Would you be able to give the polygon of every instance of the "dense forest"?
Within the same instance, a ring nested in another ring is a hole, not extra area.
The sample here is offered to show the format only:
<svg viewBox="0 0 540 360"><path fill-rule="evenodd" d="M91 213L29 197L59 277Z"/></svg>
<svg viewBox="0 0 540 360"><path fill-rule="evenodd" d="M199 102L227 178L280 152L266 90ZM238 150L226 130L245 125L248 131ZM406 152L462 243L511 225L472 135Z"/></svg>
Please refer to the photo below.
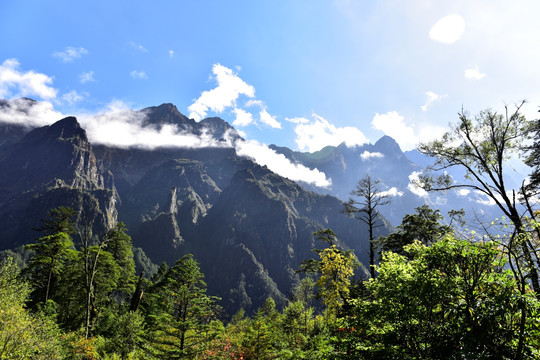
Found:
<svg viewBox="0 0 540 360"><path fill-rule="evenodd" d="M426 205L405 216L394 232L384 237L374 238L372 231L381 206L391 206L377 188L377 179L362 178L344 206L344 216L353 216L366 223L370 231L370 275L365 279L355 272L361 266L351 249L340 249L334 231L322 228L313 235L320 240L312 259L306 259L298 269L303 279L293 287L287 305L279 309L271 297L255 313L226 314L220 306L221 299L207 293L204 276L194 255L183 256L171 266L163 264L155 271L148 267L136 273L133 247L125 225L120 223L100 234L92 234L92 219L67 207L52 208L38 229L39 238L18 252L4 250L0 267L0 358L11 359L354 359L536 359L540 357L540 255L538 212L535 201L540 182L540 121L527 121L519 114L519 105L514 113L498 114L487 109L472 119L467 113L461 113L457 124L440 140L420 145L420 151L434 158L435 162L420 178L418 185L429 191L445 191L465 188L481 192L494 201L504 217L477 224L478 231L467 230L460 211L453 211L446 216ZM507 188L503 171L510 155L520 153L532 168L531 179L516 191ZM462 167L468 176L462 181L449 178L444 169Z"/></svg>

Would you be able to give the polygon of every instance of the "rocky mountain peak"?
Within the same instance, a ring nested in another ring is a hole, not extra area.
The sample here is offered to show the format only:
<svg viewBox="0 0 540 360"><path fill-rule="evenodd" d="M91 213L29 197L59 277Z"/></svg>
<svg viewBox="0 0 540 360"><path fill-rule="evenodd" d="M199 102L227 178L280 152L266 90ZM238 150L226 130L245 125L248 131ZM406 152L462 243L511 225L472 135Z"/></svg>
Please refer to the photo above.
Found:
<svg viewBox="0 0 540 360"><path fill-rule="evenodd" d="M374 144L375 149L383 153L393 153L401 155L402 151L399 145L392 137L386 135L382 137Z"/></svg>
<svg viewBox="0 0 540 360"><path fill-rule="evenodd" d="M209 130L216 139L224 140L225 135L228 131L230 135L234 141L241 139L234 127L224 120L218 117L210 117L206 118L199 122L199 125L204 129Z"/></svg>
<svg viewBox="0 0 540 360"><path fill-rule="evenodd" d="M69 116L49 126L47 133L54 136L59 139L72 139L77 138L84 141L88 141L87 137L86 132L80 125L76 118L72 116Z"/></svg>
<svg viewBox="0 0 540 360"><path fill-rule="evenodd" d="M174 104L170 103L165 103L158 106L149 107L142 110L141 111L147 115L143 125L156 125L160 127L167 124L172 125L176 125L180 127L185 129L190 128L191 130L197 126L194 120L190 119L181 113Z"/></svg>

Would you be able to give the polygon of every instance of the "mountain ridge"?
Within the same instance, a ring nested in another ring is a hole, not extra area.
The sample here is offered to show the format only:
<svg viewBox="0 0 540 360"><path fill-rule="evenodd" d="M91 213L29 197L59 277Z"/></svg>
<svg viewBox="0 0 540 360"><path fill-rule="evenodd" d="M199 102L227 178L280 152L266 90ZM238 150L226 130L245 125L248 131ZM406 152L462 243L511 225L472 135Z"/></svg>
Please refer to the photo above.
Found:
<svg viewBox="0 0 540 360"><path fill-rule="evenodd" d="M330 226L338 235L343 246L356 249L357 256L366 264L366 232L362 223L341 213L342 203L339 199L309 191L247 158L238 156L232 147L194 148L124 149L90 144L85 131L74 117L67 117L47 126L34 129L15 142L1 149L0 162L0 203L1 249L13 248L32 241L35 236L30 229L37 227L50 208L69 205L79 212L79 225L84 222L83 214L96 219L93 231L97 237L117 219L126 223L134 245L140 247L156 262L166 261L170 264L188 252L195 254L208 281L209 291L225 299L224 306L228 313L234 313L241 306L251 313L270 296L281 306L285 304L292 286L300 280L296 270L303 259L314 256L310 249L317 246L311 233ZM217 136L224 135L230 126L220 119L210 119L197 129L214 124ZM170 115L146 125L169 124L179 117L173 107L165 106Z"/></svg>

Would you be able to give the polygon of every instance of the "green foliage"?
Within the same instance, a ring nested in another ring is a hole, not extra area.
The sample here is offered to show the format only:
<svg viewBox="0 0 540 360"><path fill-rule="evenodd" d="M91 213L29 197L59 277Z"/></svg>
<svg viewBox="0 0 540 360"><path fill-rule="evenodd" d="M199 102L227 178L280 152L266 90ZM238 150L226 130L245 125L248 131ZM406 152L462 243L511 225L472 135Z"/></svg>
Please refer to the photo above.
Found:
<svg viewBox="0 0 540 360"><path fill-rule="evenodd" d="M149 292L146 303L147 315L150 332L151 350L154 355L167 358L193 357L203 351L202 345L210 341L216 335L212 329L211 322L216 316L218 309L216 305L218 298L206 295L206 286L198 264L192 255L186 255L180 259L164 274L162 278Z"/></svg>
<svg viewBox="0 0 540 360"><path fill-rule="evenodd" d="M497 245L493 243L475 243L448 236L429 247L417 241L405 248L412 259L390 252L384 254L377 279L367 282L368 296L354 300L354 309L349 316L340 320L342 330L338 344L343 358L388 359L485 359L489 358L514 359L517 355L521 321L525 321L530 346L524 353L531 359L539 355L538 348L531 349L538 335L538 319L532 319L522 310L524 305L534 314L539 310L538 302L529 290L525 295L519 291L514 278L509 271L504 269L505 262Z"/></svg>
<svg viewBox="0 0 540 360"><path fill-rule="evenodd" d="M27 249L33 251L33 255L30 259L26 270L34 289L34 297L36 301L47 302L50 298L55 298L54 294L56 285L63 273L66 262L74 256L73 242L66 233L60 232L37 239L36 243L27 245Z"/></svg>
<svg viewBox="0 0 540 360"><path fill-rule="evenodd" d="M319 260L314 259L304 260L299 270L300 272L315 273L319 274L316 284L318 288L318 296L322 297L323 301L327 308L328 321L333 321L339 310L347 300L349 295L351 280L350 280L359 264L352 250L342 250L337 247L337 238L335 233L330 229L316 231L314 234L320 240L330 245L330 246L324 249L313 249L312 251L318 254Z"/></svg>
<svg viewBox="0 0 540 360"><path fill-rule="evenodd" d="M391 251L395 253L405 255L404 246L412 244L416 239L425 245L430 245L442 238L444 235L453 231L452 227L439 223L443 218L439 211L431 209L428 205L424 205L415 209L417 213L413 214L405 215L401 224L397 227L397 231L385 237L378 238L382 252Z"/></svg>
<svg viewBox="0 0 540 360"><path fill-rule="evenodd" d="M527 156L525 159L525 163L533 169L533 170L530 176L531 182L529 186L532 188L538 189L540 186L540 119L535 119L531 124L527 131L528 138L533 140L532 144L523 147L527 151Z"/></svg>
<svg viewBox="0 0 540 360"><path fill-rule="evenodd" d="M135 268L134 255L130 236L126 234L127 230L124 223L120 222L107 234L108 239L106 248L107 252L111 254L114 260L114 266L118 272L118 278L116 286L114 290L117 295L126 297L134 291L135 285L135 275L134 277Z"/></svg>
<svg viewBox="0 0 540 360"><path fill-rule="evenodd" d="M18 268L13 263L11 259L6 259L0 265L0 359L57 359L62 358L62 351L58 329L52 320L39 314L32 315L24 308L24 304L30 291L28 285L21 280Z"/></svg>
<svg viewBox="0 0 540 360"><path fill-rule="evenodd" d="M506 170L511 157L521 154L533 124L519 113L524 103L523 100L512 114L508 111L503 115L488 109L480 112L473 120L463 109L459 115L459 121L441 139L419 145L419 152L434 158L435 163L427 168L425 173L420 177L419 185L429 191L442 191L467 188L484 195L496 204L497 206L512 223L514 235L525 232L520 204L516 200L516 190L508 187ZM527 269L518 276L527 278L535 292L540 294L540 276L538 266L538 249L532 248L528 242L522 242L519 256L510 251L511 265ZM452 179L445 170L455 167L465 171L465 179ZM528 200L531 196L529 188L522 186L520 190L529 212L533 213ZM510 236L507 248L514 248L515 236ZM535 164L530 158L528 163Z"/></svg>
<svg viewBox="0 0 540 360"><path fill-rule="evenodd" d="M141 281L136 297L142 296L142 307L130 312L130 299L134 292L134 264L131 241L122 223L110 230L95 244L83 236L77 250L66 233L47 234L28 247L31 254L27 275L31 283L24 282L12 258L0 262L0 359L314 359L536 359L540 356L540 303L529 287L527 277L511 275L524 269L505 263L510 251L519 250L522 242L538 244L536 219L526 220L526 230L514 238L514 249L489 242L474 242L456 239L451 228L440 224L439 212L421 206L416 214L406 216L398 231L407 244L396 247L402 254L386 251L378 268L379 277L354 283L350 280L358 263L351 250L340 250L335 234L329 228L315 233L328 247L313 250L319 257L303 264L307 274L292 290L290 302L281 310L270 297L251 318L242 309L225 325L219 319L218 298L206 294L206 286L199 265L192 255L183 256L172 267L162 264L150 281ZM38 298L32 312L25 307L30 293ZM325 308L320 311L315 307L315 291L322 300ZM48 284L51 296L46 300L42 295Z"/></svg>
<svg viewBox="0 0 540 360"><path fill-rule="evenodd" d="M118 312L111 309L107 309L96 326L97 332L101 338L101 346L97 349L101 356L110 356L114 354L118 356L122 359L132 358L138 355L143 355L142 349L144 344L144 337L145 333L144 324L144 318L139 312Z"/></svg>
<svg viewBox="0 0 540 360"><path fill-rule="evenodd" d="M64 233L68 235L74 234L76 231L75 222L75 218L78 214L72 208L68 207L60 206L60 207L49 210L47 219L42 219L42 225L34 230L41 232L46 236L51 235L59 233Z"/></svg>

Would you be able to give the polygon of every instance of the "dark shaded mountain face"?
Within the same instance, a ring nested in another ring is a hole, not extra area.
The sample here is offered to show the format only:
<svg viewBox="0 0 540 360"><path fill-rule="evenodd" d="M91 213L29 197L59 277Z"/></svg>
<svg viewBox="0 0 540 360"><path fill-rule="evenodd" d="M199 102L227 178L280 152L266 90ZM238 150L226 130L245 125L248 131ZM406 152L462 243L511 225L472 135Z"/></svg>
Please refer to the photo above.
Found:
<svg viewBox="0 0 540 360"><path fill-rule="evenodd" d="M73 117L68 117L52 125L32 130L18 141L3 147L0 153L0 249L12 248L30 241L37 235L31 229L40 225L39 218L45 218L48 209L59 206L69 206L80 211L84 209L85 218L93 220L97 233L116 221L116 193L111 175L100 172L97 167L97 162L85 132Z"/></svg>
<svg viewBox="0 0 540 360"><path fill-rule="evenodd" d="M70 206L89 218L95 219L94 234L100 234L117 219L126 223L135 246L141 247L156 264L165 261L171 264L186 253L193 253L200 262L211 293L222 297L225 310L231 314L241 307L252 313L269 297L274 298L277 304L284 305L292 286L300 279L295 271L303 260L314 256L310 249L325 247L311 236L317 230L327 228L335 230L343 248L353 248L361 262L367 265L367 231L363 223L342 214L343 205L337 198L308 191L297 184L237 155L233 148L162 148L154 150L113 148L99 145L92 146L76 119L69 116L50 126L35 129L0 148L0 249L12 248L31 241L38 236L31 228L39 226L39 219L46 217L47 210L60 206ZM225 140L240 139L232 127L219 118L210 118L197 123L180 114L174 106L166 104L142 110L147 114L145 126L173 125L193 134L211 133L214 137ZM79 225L85 220L80 215Z"/></svg>

